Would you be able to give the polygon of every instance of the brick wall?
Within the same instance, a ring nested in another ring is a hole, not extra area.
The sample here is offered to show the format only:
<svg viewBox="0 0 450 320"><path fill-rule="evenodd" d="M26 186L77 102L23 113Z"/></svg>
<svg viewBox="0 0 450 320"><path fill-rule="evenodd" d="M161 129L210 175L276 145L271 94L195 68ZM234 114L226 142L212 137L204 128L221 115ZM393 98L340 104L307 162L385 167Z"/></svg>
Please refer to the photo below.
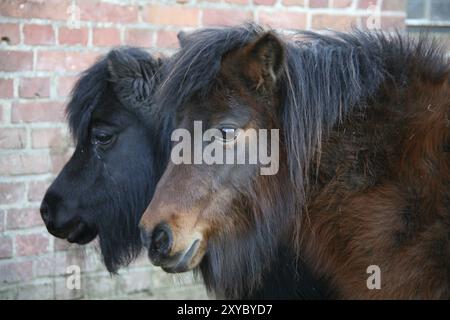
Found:
<svg viewBox="0 0 450 320"><path fill-rule="evenodd" d="M111 278L105 271L99 260L95 245L80 247L55 239L46 232L38 213L39 204L45 190L73 151L64 119L64 108L71 88L79 73L112 47L119 45L133 45L170 53L177 45L176 32L204 26L235 24L249 19L278 28L322 29L327 28L348 29L351 25L365 27L374 15L380 17L379 23L384 29L405 24L404 1L328 0L186 0L173 1L113 0L106 1L84 0L0 0L0 265L0 298L60 299L83 298L197 298L205 297L203 287L193 281L190 274L174 277L150 266L144 257L125 270L121 271L119 276ZM81 290L69 290L65 288L66 267L73 264L80 265L83 273Z"/></svg>

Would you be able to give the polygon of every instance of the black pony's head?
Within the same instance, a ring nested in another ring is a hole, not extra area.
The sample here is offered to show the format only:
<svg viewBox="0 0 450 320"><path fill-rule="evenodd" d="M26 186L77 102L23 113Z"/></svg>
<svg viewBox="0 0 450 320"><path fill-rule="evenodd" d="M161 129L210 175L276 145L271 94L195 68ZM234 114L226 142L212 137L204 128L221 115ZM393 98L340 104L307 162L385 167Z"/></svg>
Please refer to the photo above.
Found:
<svg viewBox="0 0 450 320"><path fill-rule="evenodd" d="M110 272L114 272L121 266L129 263L140 253L141 245L138 223L142 214L151 200L155 187L166 162L163 149L159 144L159 122L153 110L153 94L159 80L159 72L162 62L143 51L134 48L115 49L84 73L73 90L72 98L67 108L68 119L71 131L76 142L75 152L46 193L41 205L41 214L49 232L55 236L79 244L88 243L98 236L105 265Z"/></svg>

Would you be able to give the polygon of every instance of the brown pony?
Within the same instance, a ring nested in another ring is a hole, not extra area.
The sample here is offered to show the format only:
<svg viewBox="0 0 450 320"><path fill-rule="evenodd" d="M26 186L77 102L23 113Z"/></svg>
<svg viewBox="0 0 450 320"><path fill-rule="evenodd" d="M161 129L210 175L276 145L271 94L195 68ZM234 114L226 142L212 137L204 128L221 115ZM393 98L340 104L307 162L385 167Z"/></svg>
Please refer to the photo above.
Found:
<svg viewBox="0 0 450 320"><path fill-rule="evenodd" d="M219 296L238 296L243 287L257 288L263 274L276 259L274 249L282 245L292 252L291 259L307 266L317 280L324 282L334 298L450 298L450 197L449 114L450 110L449 65L442 50L426 38L414 39L378 33L358 32L323 35L305 32L287 36L265 31L253 24L242 27L202 30L187 36L190 40L166 67L163 83L157 99L159 107L173 110L176 127L194 133L194 121L201 121L202 129L216 129L214 140L225 149L237 149L240 143L251 144L251 138L243 140L238 137L252 129L279 129L279 170L273 175L261 175L262 164L169 164L157 187L154 198L141 220L142 233L149 247L149 258L168 272L180 272L199 268L207 286ZM377 288L368 287L368 267L374 265L380 270L381 286Z"/></svg>

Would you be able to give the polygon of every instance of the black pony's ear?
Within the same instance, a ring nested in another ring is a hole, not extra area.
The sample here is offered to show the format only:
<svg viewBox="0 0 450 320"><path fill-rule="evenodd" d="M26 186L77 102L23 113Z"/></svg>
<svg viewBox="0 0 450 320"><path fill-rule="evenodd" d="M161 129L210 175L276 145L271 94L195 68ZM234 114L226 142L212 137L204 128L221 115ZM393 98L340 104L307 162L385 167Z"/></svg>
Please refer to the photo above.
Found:
<svg viewBox="0 0 450 320"><path fill-rule="evenodd" d="M183 31L179 31L177 35L178 40L181 48L183 48L187 42L188 35L187 33Z"/></svg>
<svg viewBox="0 0 450 320"><path fill-rule="evenodd" d="M245 63L246 65L244 69L250 79L257 82L257 87L263 84L268 85L274 85L280 76L284 60L284 46L280 39L271 32L267 32L254 42L246 47L244 47Z"/></svg>
<svg viewBox="0 0 450 320"><path fill-rule="evenodd" d="M126 49L116 49L111 51L107 56L108 64L108 68L110 75L110 80L113 84L114 91L123 105L128 108L142 108L148 106L153 97L153 95L159 80L159 72L161 61L158 59L141 50L132 48Z"/></svg>

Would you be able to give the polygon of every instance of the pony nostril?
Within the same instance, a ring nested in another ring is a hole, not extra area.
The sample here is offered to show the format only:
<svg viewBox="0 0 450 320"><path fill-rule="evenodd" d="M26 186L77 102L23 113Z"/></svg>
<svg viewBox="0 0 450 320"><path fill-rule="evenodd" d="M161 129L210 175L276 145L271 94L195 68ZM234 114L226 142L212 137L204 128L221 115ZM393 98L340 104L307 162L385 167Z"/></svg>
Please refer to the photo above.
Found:
<svg viewBox="0 0 450 320"><path fill-rule="evenodd" d="M47 225L51 223L51 220L49 207L46 202L43 202L40 208L40 210L41 216L45 224Z"/></svg>
<svg viewBox="0 0 450 320"><path fill-rule="evenodd" d="M40 208L40 213L43 220L47 227L48 228L52 229L56 226L54 226L58 209L62 201L62 198L57 194L53 192L49 191L48 190L42 201Z"/></svg>
<svg viewBox="0 0 450 320"><path fill-rule="evenodd" d="M154 242L154 247L159 250L164 247L165 247L167 243L169 238L167 233L165 231L161 231L157 233L156 234L153 240Z"/></svg>
<svg viewBox="0 0 450 320"><path fill-rule="evenodd" d="M165 256L169 254L172 244L172 234L170 228L166 225L165 224L159 226L155 228L152 234L151 241L151 250L156 253L161 254L159 255Z"/></svg>

